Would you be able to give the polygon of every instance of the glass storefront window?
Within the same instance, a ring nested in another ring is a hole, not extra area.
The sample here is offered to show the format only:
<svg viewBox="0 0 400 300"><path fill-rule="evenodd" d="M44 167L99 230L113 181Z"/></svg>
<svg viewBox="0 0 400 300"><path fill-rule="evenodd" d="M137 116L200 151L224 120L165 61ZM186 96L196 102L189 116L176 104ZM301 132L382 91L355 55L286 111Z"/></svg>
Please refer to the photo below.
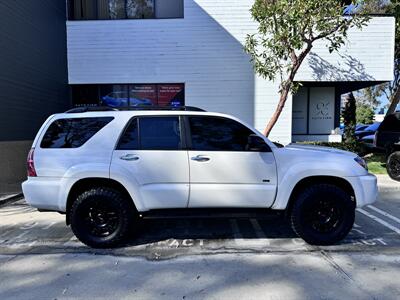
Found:
<svg viewBox="0 0 400 300"><path fill-rule="evenodd" d="M135 106L181 106L185 105L185 92L183 83L175 83L171 84L116 84L94 85L72 85L72 99L74 106L91 106L98 105L114 107Z"/></svg>
<svg viewBox="0 0 400 300"><path fill-rule="evenodd" d="M183 0L68 0L69 10L69 20L94 20L127 19L137 19L172 18L183 18Z"/></svg>

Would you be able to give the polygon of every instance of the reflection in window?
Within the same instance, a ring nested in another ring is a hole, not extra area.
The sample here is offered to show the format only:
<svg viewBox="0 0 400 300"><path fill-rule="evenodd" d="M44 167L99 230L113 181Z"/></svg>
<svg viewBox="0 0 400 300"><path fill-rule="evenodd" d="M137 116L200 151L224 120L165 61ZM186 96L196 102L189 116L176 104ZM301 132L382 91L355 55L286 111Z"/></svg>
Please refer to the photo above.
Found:
<svg viewBox="0 0 400 300"><path fill-rule="evenodd" d="M69 20L90 20L125 19L137 19L160 18L183 18L183 0L69 0Z"/></svg>
<svg viewBox="0 0 400 300"><path fill-rule="evenodd" d="M41 143L41 148L76 148L81 146L85 143L112 120L113 120L113 117L101 117L97 118L82 118L60 119L55 121L50 125L45 134Z"/></svg>
<svg viewBox="0 0 400 300"><path fill-rule="evenodd" d="M108 0L109 4L109 18L112 19L125 19L126 17L126 13L125 0Z"/></svg>
<svg viewBox="0 0 400 300"><path fill-rule="evenodd" d="M121 138L117 149L120 150L138 150L139 148L138 133L138 122L137 118L136 118L132 120Z"/></svg>
<svg viewBox="0 0 400 300"><path fill-rule="evenodd" d="M189 117L192 146L192 150L207 151L246 151L249 136L254 133L250 129L239 123L233 120L217 117Z"/></svg>
<svg viewBox="0 0 400 300"><path fill-rule="evenodd" d="M127 18L134 19L141 19L154 18L154 0L127 0L126 2L126 6Z"/></svg>

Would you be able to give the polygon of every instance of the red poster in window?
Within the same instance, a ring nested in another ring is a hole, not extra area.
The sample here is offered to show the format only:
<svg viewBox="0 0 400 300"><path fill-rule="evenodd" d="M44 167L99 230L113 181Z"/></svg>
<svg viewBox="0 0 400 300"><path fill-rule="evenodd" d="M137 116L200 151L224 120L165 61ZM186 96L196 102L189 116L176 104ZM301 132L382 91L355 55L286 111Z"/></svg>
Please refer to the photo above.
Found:
<svg viewBox="0 0 400 300"><path fill-rule="evenodd" d="M155 85L150 85L145 84L141 85L130 85L129 94L130 105L132 106L149 105L157 105L157 86Z"/></svg>
<svg viewBox="0 0 400 300"><path fill-rule="evenodd" d="M184 84L161 84L159 85L158 86L158 105L161 106L183 106L184 104Z"/></svg>

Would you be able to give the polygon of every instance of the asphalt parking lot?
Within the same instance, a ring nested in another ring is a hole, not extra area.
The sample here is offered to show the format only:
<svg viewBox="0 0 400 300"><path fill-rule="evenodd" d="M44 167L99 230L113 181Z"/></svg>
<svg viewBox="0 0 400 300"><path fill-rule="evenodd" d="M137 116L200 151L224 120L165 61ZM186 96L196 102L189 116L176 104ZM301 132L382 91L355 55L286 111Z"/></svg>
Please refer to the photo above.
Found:
<svg viewBox="0 0 400 300"><path fill-rule="evenodd" d="M0 208L0 254L49 253L81 252L135 256L144 256L148 259L163 259L191 254L211 254L231 252L253 252L262 253L300 251L317 251L321 249L332 251L400 251L400 189L381 191L379 201L373 205L357 210L355 225L348 237L339 245L326 247L311 246L305 243L294 234L289 225L281 216L271 216L260 219L192 219L143 220L140 226L140 230L123 246L115 249L101 250L88 248L75 238L69 227L65 225L65 216L52 212L41 213L26 205L23 199Z"/></svg>
<svg viewBox="0 0 400 300"><path fill-rule="evenodd" d="M260 298L284 299L305 298L342 299L351 297L355 299L397 299L400 294L400 186L388 189L381 186L379 200L373 205L357 210L355 226L347 238L338 245L326 247L310 246L295 236L290 227L281 217L273 216L260 219L191 219L144 220L140 231L124 245L115 249L92 249L80 243L65 224L65 217L57 213L40 213L26 205L23 199L0 208L0 299L17 299L34 298L53 299L85 297L89 294L82 293L82 282L88 284L85 291L94 297L109 298L116 295L120 298L153 298L162 296L173 299L211 298L222 299Z"/></svg>

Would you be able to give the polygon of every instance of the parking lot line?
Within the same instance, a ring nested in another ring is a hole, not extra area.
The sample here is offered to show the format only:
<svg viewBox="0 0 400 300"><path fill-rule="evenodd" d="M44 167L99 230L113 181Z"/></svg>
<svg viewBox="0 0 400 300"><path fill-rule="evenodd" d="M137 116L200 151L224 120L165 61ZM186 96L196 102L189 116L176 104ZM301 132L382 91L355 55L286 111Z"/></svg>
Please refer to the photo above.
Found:
<svg viewBox="0 0 400 300"><path fill-rule="evenodd" d="M235 240L236 239L242 239L243 237L241 233L240 232L239 227L236 220L234 219L230 219L230 223Z"/></svg>
<svg viewBox="0 0 400 300"><path fill-rule="evenodd" d="M400 229L390 224L376 216L371 214L368 212L360 208L358 208L357 211L374 220L375 221L388 228L400 235Z"/></svg>
<svg viewBox="0 0 400 300"><path fill-rule="evenodd" d="M266 236L261 227L259 223L256 219L250 219L250 221L255 232L257 237L260 238L261 238L265 239L266 237Z"/></svg>
<svg viewBox="0 0 400 300"><path fill-rule="evenodd" d="M383 215L388 218L400 224L400 219L382 210L371 205L368 206L368 207L373 210L382 215Z"/></svg>

